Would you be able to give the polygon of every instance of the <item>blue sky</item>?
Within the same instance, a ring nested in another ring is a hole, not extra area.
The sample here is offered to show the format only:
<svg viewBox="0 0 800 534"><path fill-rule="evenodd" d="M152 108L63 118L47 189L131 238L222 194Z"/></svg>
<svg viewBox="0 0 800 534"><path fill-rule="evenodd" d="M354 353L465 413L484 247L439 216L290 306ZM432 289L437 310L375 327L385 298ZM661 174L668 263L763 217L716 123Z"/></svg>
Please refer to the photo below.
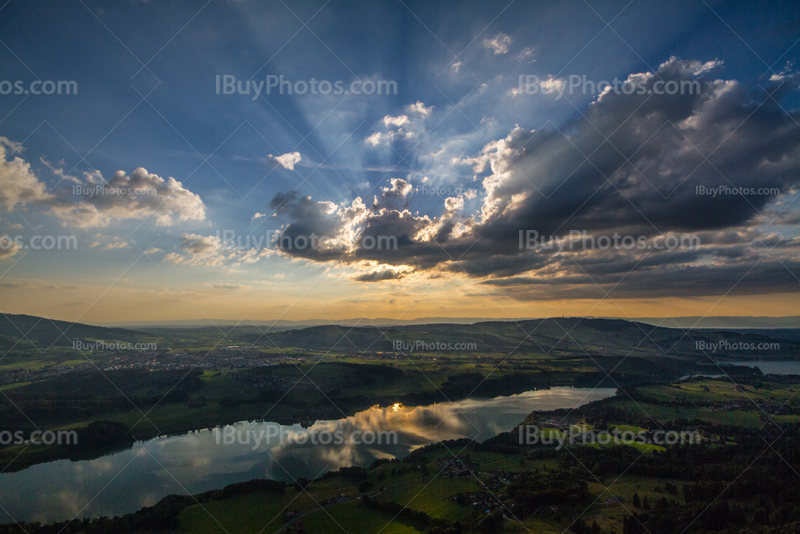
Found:
<svg viewBox="0 0 800 534"><path fill-rule="evenodd" d="M32 197L7 198L0 215L0 230L6 236L76 235L79 250L13 250L0 263L3 311L107 321L196 318L284 318L435 315L536 316L560 313L604 315L703 315L756 262L775 283L742 283L723 305L729 316L745 311L754 295L772 294L769 308L793 315L795 206L782 210L796 195L797 63L800 9L796 3L694 2L510 2L444 4L427 2L82 2L57 4L11 0L0 10L0 81L74 80L78 95L0 95L0 136L6 139L5 157L26 165L25 176L43 187ZM780 191L765 198L729 197L714 205L695 205L687 196L656 207L628 182L607 181L626 201L594 205L606 192L589 197L593 179L576 168L592 165L601 173L609 159L591 129L622 135L630 124L615 114L628 106L624 94L600 104L598 94L559 93L572 75L596 82L651 72L666 76L673 67L711 90L717 81L736 83L736 103L716 116L712 105L730 105L720 90L717 102L655 98L641 108L659 103L642 121L664 114L646 136L618 152L658 171L646 181L660 191L702 184L768 185ZM519 231L548 229L534 214L545 212L554 224L550 231L625 232L650 238L672 232L710 232L702 255L638 255L626 270L627 259L583 251L554 261L509 251ZM275 75L290 81L395 82L396 95L216 95L217 76L260 83ZM225 250L212 237L226 231L241 236L298 235L327 229L354 245L345 255L270 249L262 254ZM121 184L140 167L151 174L142 183L175 178L181 185L163 185L159 202L86 199L64 190L80 184L102 184L122 170ZM780 155L750 142L745 165L715 147L749 135L758 140L761 128L786 132ZM724 133L687 122L661 129L683 106L703 107L704 114L720 123L756 109L742 127ZM383 255L357 249L359 238L408 223L413 230L397 250ZM703 156L700 170L683 169L681 152L673 149L635 151L672 134L675 126ZM586 214L557 204L535 205L531 195L554 193L556 183L588 202ZM527 182L508 194L502 212L490 212L488 199L514 181L501 170L510 160ZM768 237L781 240L782 257L769 248L736 265L725 263ZM514 95L521 75L550 81L556 92ZM587 266L614 265L616 278L596 280ZM644 290L661 280L696 279L690 288L666 281L661 291ZM739 233L738 249L722 248L725 232ZM437 241L432 236L449 220L457 230ZM691 213L738 213L700 222ZM619 300L598 299L621 281ZM419 187L443 188L444 194L419 194ZM585 146L599 160L583 163ZM781 217L770 227L768 211ZM615 213L615 226L601 213Z"/></svg>

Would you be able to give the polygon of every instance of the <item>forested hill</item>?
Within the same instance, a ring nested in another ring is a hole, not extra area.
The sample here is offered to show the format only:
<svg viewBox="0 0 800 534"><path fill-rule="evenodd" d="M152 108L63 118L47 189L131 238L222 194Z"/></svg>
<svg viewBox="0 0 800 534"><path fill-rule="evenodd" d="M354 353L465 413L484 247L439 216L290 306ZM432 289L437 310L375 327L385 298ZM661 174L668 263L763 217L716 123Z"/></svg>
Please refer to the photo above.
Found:
<svg viewBox="0 0 800 534"><path fill-rule="evenodd" d="M320 351L347 352L384 351L419 352L506 352L515 351L561 355L603 354L608 355L703 355L702 346L709 355L721 355L735 352L737 356L756 355L772 358L786 358L798 353L797 331L787 329L784 336L775 331L686 331L681 329L665 328L618 319L551 318L538 320L481 322L470 325L454 324L419 325L388 327L321 326L272 333L265 329L261 332L251 332L246 341L261 343L264 339L280 347L295 347ZM771 350L742 350L743 346L757 346L772 342ZM717 344L715 349L709 348L709 344Z"/></svg>
<svg viewBox="0 0 800 534"><path fill-rule="evenodd" d="M292 348L327 353L401 352L406 353L532 353L559 356L584 356L588 353L615 356L696 356L781 359L791 359L800 353L800 330L689 330L661 327L619 319L575 318L554 318L518 321L488 321L471 324L441 324L390 326L373 326L329 325L279 331L251 323L245 326L192 327L142 331L94 326L31 316L4 314L0 321L0 347L35 347L42 351L50 346L69 347L74 340L98 340L106 342L142 343L156 340L158 347L202 345L215 346L223 338L222 346L237 345L262 348Z"/></svg>
<svg viewBox="0 0 800 534"><path fill-rule="evenodd" d="M16 345L19 348L29 347L32 345L42 351L51 346L72 346L73 340L82 339L96 339L106 341L134 342L141 337L140 333L120 328L108 328L51 319L27 315L0 314L0 345L5 351Z"/></svg>

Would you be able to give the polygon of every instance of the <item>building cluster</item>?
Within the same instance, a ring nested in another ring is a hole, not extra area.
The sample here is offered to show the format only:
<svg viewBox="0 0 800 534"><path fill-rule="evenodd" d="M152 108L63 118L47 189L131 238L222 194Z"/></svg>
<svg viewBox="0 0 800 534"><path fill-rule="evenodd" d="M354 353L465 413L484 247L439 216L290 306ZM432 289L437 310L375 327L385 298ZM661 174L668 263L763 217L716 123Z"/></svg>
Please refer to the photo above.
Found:
<svg viewBox="0 0 800 534"><path fill-rule="evenodd" d="M72 365L68 365L52 364L37 368L15 369L3 372L0 372L0 385L12 384L28 382L61 376L74 371L82 371L96 368L92 363L88 362L82 364Z"/></svg>
<svg viewBox="0 0 800 534"><path fill-rule="evenodd" d="M275 387L279 389L288 389L297 381L289 378L266 375L261 376L238 372L236 370L251 370L284 363L302 364L306 359L306 355L289 355L240 350L236 347L226 347L215 351L196 351L174 352L168 350L146 351L132 350L96 351L77 357L73 354L66 354L62 356L63 363L55 363L38 367L11 369L0 372L0 385L12 384L36 381L60 376L73 372L99 369L104 372L140 369L150 371L190 370L195 369L214 372L230 372L232 378L244 382L251 382L254 387ZM313 384L297 384L298 389L313 388ZM73 363L86 358L93 360L83 363Z"/></svg>
<svg viewBox="0 0 800 534"><path fill-rule="evenodd" d="M438 466L441 478L460 478L470 476L476 473L479 464L472 461L469 455L459 455L453 458L441 458L438 462Z"/></svg>

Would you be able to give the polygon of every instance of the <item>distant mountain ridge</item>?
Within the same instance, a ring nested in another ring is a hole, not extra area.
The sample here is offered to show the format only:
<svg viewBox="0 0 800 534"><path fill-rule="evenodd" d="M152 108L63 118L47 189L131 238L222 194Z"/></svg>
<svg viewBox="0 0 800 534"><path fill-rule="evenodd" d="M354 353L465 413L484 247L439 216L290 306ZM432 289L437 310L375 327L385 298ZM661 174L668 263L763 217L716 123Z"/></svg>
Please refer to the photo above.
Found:
<svg viewBox="0 0 800 534"><path fill-rule="evenodd" d="M239 321L234 320L212 319L181 320L158 322L149 321L106 323L100 326L131 328L174 328L216 326L246 326L255 324L262 327L287 328L297 328L328 325L332 324L352 326L385 326L394 325L399 326L433 324L471 324L496 321L515 322L546 319L547 318L503 318L463 317L459 318L445 317L427 317L418 319L364 318L355 318L330 321L325 319L314 319L298 321L278 320L274 321L264 320L252 321L247 319ZM753 329L800 328L800 316L775 317L743 316L730 316L708 317L692 316L678 317L612 318L588 316L584 319L595 319L599 318L625 320L668 328L729 329Z"/></svg>
<svg viewBox="0 0 800 534"><path fill-rule="evenodd" d="M432 317L404 320L397 320L389 318L367 318L363 317L330 321L326 319L313 319L296 321L282 320L264 320L252 321L248 319L243 320L211 319L179 320L158 322L146 321L109 323L103 325L127 328L144 328L203 327L216 325L221 326L246 326L255 324L259 326L282 328L295 328L330 325L331 324L353 326L378 326L424 324L472 324L476 322L492 321L497 319L489 318L466 318ZM530 320L526 318L514 318L507 321L513 321Z"/></svg>
<svg viewBox="0 0 800 534"><path fill-rule="evenodd" d="M41 351L53 345L60 346L72 346L72 340L81 339L101 339L107 341L134 342L141 334L132 330L120 328L111 328L70 322L20 314L0 314L0 348L7 350L21 343L30 343Z"/></svg>
<svg viewBox="0 0 800 534"><path fill-rule="evenodd" d="M498 353L529 352L563 356L607 355L612 356L677 356L710 359L726 355L724 350L698 350L698 344L703 341L704 346L727 347L779 342L779 349L768 352L735 349L734 357L764 357L772 359L792 357L800 350L799 330L756 330L740 331L700 330L689 332L679 329L661 327L620 319L586 318L549 318L545 319L514 321L488 321L469 324L436 324L383 327L349 327L341 325L320 326L267 333L271 342L280 347L293 347L319 351L351 352L380 351L423 352L423 347L438 343L450 347L440 352L494 352ZM263 333L251 332L254 343ZM472 347L458 348L466 344ZM434 349L425 352L439 352Z"/></svg>
<svg viewBox="0 0 800 534"><path fill-rule="evenodd" d="M620 319L566 317L502 321L492 320L469 323L441 323L390 325L350 325L346 324L284 327L243 323L238 326L155 327L134 329L102 327L29 316L4 314L0 321L0 347L6 350L31 344L41 351L52 346L68 347L76 339L134 343L145 340L159 339L158 347L170 347L173 341L191 340L201 345L207 340L211 346L224 334L224 346L235 345L242 347L292 348L325 354L329 352L361 354L366 352L487 353L509 354L522 352L574 357L590 355L625 356L671 356L713 359L721 357L782 359L793 358L800 352L800 329L682 329ZM779 347L768 351L741 349L745 345L755 346L768 342ZM670 320L659 320L669 325Z"/></svg>
<svg viewBox="0 0 800 534"><path fill-rule="evenodd" d="M800 328L800 316L772 317L746 316L727 316L711 317L687 316L686 317L646 318L635 318L637 322L670 328L726 329L766 329L789 328Z"/></svg>

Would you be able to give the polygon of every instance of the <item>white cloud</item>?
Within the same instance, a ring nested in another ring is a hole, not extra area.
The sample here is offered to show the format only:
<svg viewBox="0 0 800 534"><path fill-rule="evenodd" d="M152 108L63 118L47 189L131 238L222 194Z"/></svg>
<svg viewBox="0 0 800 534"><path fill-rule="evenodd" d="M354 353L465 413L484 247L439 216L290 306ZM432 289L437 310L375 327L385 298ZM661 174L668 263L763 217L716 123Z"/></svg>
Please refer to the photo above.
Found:
<svg viewBox="0 0 800 534"><path fill-rule="evenodd" d="M295 165L301 161L301 154L296 151L294 152L288 153L278 156L274 156L270 153L268 156L269 161L273 163L281 166L289 170L294 170Z"/></svg>
<svg viewBox="0 0 800 534"><path fill-rule="evenodd" d="M426 107L423 102L419 101L415 103L408 106L409 112L414 113L418 113L424 116L428 116L431 112L434 106Z"/></svg>
<svg viewBox="0 0 800 534"><path fill-rule="evenodd" d="M204 255L216 251L221 245L219 237L213 236L204 236L196 234L185 234L181 236L181 247L194 255Z"/></svg>
<svg viewBox="0 0 800 534"><path fill-rule="evenodd" d="M394 209L398 209L407 207L409 203L409 199L413 191L413 186L405 180L400 178L390 178L390 187L382 187L381 189L383 192L380 197L375 196L373 204L375 208L380 206L387 207L391 207Z"/></svg>
<svg viewBox="0 0 800 534"><path fill-rule="evenodd" d="M522 62L522 61L526 61L529 63L536 62L535 55L536 53L534 48L526 47L518 54L517 59Z"/></svg>
<svg viewBox="0 0 800 534"><path fill-rule="evenodd" d="M15 241L4 236L0 238L0 260L7 259L12 257L21 250L21 246Z"/></svg>
<svg viewBox="0 0 800 534"><path fill-rule="evenodd" d="M190 220L205 220L205 206L199 196L183 187L182 183L171 177L165 179L140 167L128 175L123 171L117 171L109 181L103 182L99 172L87 173L84 188L89 190L78 195L78 202L61 198L48 202L50 213L60 218L64 226L68 225L82 228L106 226L111 222L127 219L144 219L153 216L157 226L166 226Z"/></svg>
<svg viewBox="0 0 800 534"><path fill-rule="evenodd" d="M211 284L212 288L221 290L230 291L234 291L243 289L247 289L249 287L240 284L222 283L217 283L215 284Z"/></svg>
<svg viewBox="0 0 800 534"><path fill-rule="evenodd" d="M99 171L84 173L84 181L77 180L81 188L77 191L72 187L49 191L45 184L33 172L28 162L18 156L9 161L10 154L20 149L20 145L0 136L0 193L8 210L18 206L36 205L46 208L50 214L60 219L63 226L72 226L82 228L106 226L113 221L136 218L143 219L154 216L158 226L171 225L178 221L205 220L205 207L200 197L187 189L173 178L164 179L140 167L127 176L123 171L117 171L107 183ZM47 164L63 180L73 181L73 177L66 177L63 172Z"/></svg>
<svg viewBox="0 0 800 534"><path fill-rule="evenodd" d="M414 131L407 131L400 127L398 130L394 130L387 132L375 132L365 139L365 143L366 143L374 147L383 144L387 144L397 139L407 140L414 136Z"/></svg>
<svg viewBox="0 0 800 534"><path fill-rule="evenodd" d="M388 115L383 118L383 122L386 127L390 127L392 126L399 127L404 125L409 122L408 116L404 115L399 115L401 116L393 117Z"/></svg>
<svg viewBox="0 0 800 534"><path fill-rule="evenodd" d="M15 152L19 153L21 149L20 145L0 135L0 195L4 200L3 205L8 211L18 205L24 206L30 203L51 201L54 197L47 191L47 187L33 173L28 162L16 155L12 160L6 160Z"/></svg>
<svg viewBox="0 0 800 534"><path fill-rule="evenodd" d="M375 132L369 136L365 139L365 143L369 144L373 146L377 146L383 142L384 142L384 134L379 132Z"/></svg>
<svg viewBox="0 0 800 534"><path fill-rule="evenodd" d="M40 156L40 162L50 169L53 174L60 177L61 180L66 180L78 184L83 183L77 178L66 174L63 168L54 166L50 163L44 158ZM61 161L59 164L63 166L65 162Z"/></svg>
<svg viewBox="0 0 800 534"><path fill-rule="evenodd" d="M485 37L483 40L483 46L487 49L492 50L494 55L501 55L507 53L512 42L512 38L508 35L501 32L493 37Z"/></svg>
<svg viewBox="0 0 800 534"><path fill-rule="evenodd" d="M543 94L549 94L558 93L560 98L566 83L564 78L556 78L552 75L548 75L546 79L541 81L539 85Z"/></svg>
<svg viewBox="0 0 800 534"><path fill-rule="evenodd" d="M184 234L180 236L181 242L180 247L185 254L173 252L164 256L163 261L178 265L216 267L230 265L235 268L243 263L248 264L256 263L262 258L272 254L272 250L266 247L266 243L261 244L266 248L240 248L224 242L217 236L205 236L197 234Z"/></svg>
<svg viewBox="0 0 800 534"><path fill-rule="evenodd" d="M382 120L383 126L390 130L385 132L377 131L365 138L364 142L369 145L376 147L384 144L388 144L396 140L408 140L424 130L422 124L425 119L431 112L433 107L426 107L421 101L405 106L407 113L396 116L386 115ZM413 114L410 118L408 114Z"/></svg>

